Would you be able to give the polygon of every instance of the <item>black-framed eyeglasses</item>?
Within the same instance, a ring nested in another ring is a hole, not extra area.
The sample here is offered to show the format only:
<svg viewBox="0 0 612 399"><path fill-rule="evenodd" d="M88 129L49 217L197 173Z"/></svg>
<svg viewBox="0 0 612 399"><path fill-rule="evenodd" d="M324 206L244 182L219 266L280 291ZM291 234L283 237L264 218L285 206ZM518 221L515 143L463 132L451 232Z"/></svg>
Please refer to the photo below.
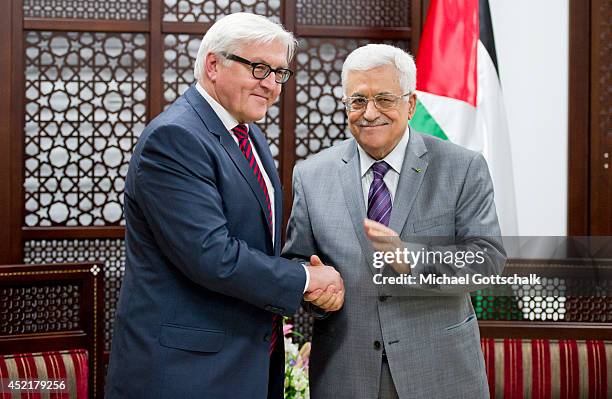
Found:
<svg viewBox="0 0 612 399"><path fill-rule="evenodd" d="M387 110L395 108L399 104L399 100L413 93L407 93L399 96L391 94L379 94L369 98L362 96L353 96L344 98L342 101L349 112L356 111L361 111L366 109L369 101L372 100L375 106L378 110Z"/></svg>
<svg viewBox="0 0 612 399"><path fill-rule="evenodd" d="M269 65L265 63L261 62L252 62L248 60L237 55L225 52L221 52L221 55L230 60L236 61L252 67L252 74L255 79L262 80L267 78L270 74L270 73L274 72L275 76L275 82L281 84L286 83L294 72L289 69L285 68L278 68L274 69Z"/></svg>

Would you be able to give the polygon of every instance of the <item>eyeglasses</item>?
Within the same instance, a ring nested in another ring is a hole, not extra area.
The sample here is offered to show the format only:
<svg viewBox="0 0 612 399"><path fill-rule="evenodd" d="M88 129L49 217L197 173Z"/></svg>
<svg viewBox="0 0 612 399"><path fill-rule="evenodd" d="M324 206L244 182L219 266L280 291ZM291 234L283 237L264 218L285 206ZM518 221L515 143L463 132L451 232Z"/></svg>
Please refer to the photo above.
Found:
<svg viewBox="0 0 612 399"><path fill-rule="evenodd" d="M410 95L412 93L407 93L399 96L391 94L378 94L371 98L367 98L362 96L357 96L347 97L342 100L348 112L357 111L361 111L366 109L369 101L373 100L375 107L379 110L387 110L395 108L399 103L399 101L405 97Z"/></svg>
<svg viewBox="0 0 612 399"><path fill-rule="evenodd" d="M267 78L270 74L270 73L274 72L275 76L275 83L283 84L287 82L293 73L290 69L284 68L278 68L274 69L269 65L265 63L259 62L252 62L248 60L237 55L225 52L221 52L221 55L230 60L236 61L241 63L252 67L252 74L255 79L262 80Z"/></svg>

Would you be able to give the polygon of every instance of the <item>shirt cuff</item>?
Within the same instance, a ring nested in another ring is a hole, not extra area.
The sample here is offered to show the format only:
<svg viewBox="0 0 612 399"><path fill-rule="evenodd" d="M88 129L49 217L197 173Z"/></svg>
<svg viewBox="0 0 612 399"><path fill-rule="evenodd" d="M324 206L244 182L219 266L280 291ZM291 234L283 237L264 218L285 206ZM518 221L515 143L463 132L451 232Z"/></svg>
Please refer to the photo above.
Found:
<svg viewBox="0 0 612 399"><path fill-rule="evenodd" d="M309 271L308 270L307 265L304 261L304 263L301 263L304 268L306 275L306 281L303 293L306 293L306 291L309 285L310 279Z"/></svg>

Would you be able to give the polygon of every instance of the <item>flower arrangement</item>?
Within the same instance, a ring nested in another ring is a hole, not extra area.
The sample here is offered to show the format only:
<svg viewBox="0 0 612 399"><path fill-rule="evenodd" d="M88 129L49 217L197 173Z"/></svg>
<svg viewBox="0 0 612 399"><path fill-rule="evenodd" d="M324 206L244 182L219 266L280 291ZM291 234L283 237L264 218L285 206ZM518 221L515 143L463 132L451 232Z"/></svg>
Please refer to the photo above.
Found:
<svg viewBox="0 0 612 399"><path fill-rule="evenodd" d="M310 342L305 343L299 350L298 345L293 342L290 336L300 336L300 334L292 331L292 324L284 324L283 329L285 352L285 384L284 395L285 399L309 399L308 363L310 351Z"/></svg>

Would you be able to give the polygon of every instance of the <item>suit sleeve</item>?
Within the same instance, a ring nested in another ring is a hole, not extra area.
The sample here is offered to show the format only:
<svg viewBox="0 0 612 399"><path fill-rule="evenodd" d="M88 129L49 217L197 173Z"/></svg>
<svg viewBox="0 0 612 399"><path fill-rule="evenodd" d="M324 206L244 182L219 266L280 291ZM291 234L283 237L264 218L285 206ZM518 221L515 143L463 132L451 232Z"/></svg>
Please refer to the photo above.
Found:
<svg viewBox="0 0 612 399"><path fill-rule="evenodd" d="M269 256L248 246L244 241L229 235L221 197L216 185L215 168L209 152L203 143L182 127L163 125L151 133L144 144L138 161L135 190L137 200L163 253L176 268L194 282L210 290L234 297L275 313L292 316L297 310L301 302L306 277L304 269L299 263L276 257Z"/></svg>
<svg viewBox="0 0 612 399"><path fill-rule="evenodd" d="M287 235L285 244L282 252L282 256L288 258L299 259L305 261L309 260L310 255L316 254L316 244L310 220L307 202L304 193L299 168L297 165L294 169L292 185L293 189L293 203L291 212L287 227Z"/></svg>
<svg viewBox="0 0 612 399"><path fill-rule="evenodd" d="M420 282L420 276L432 275L437 276L444 275L458 278L480 274L484 276L493 276L500 275L505 264L506 256L503 246L494 201L494 192L492 182L485 159L481 154L475 154L471 160L466 172L463 185L456 204L455 221L455 233L454 242L449 245L447 241L450 237L415 237L417 241L427 239L428 243L404 242L405 247L412 252L426 251L446 254L451 253L455 254L466 253L481 254L482 262L473 261L469 263L462 261L463 266L458 267L458 262L452 263L438 260L430 263L422 262L418 264L410 271ZM449 294L466 293L487 287L471 283L459 285L412 285L413 288Z"/></svg>
<svg viewBox="0 0 612 399"><path fill-rule="evenodd" d="M285 245L282 252L282 256L292 259L304 262L308 262L311 255L318 253L316 243L312 229L309 213L300 173L300 169L297 165L294 169L292 185L293 189L293 205L287 228L287 237ZM319 319L326 317L328 313L307 301L302 301L302 307L316 318Z"/></svg>

